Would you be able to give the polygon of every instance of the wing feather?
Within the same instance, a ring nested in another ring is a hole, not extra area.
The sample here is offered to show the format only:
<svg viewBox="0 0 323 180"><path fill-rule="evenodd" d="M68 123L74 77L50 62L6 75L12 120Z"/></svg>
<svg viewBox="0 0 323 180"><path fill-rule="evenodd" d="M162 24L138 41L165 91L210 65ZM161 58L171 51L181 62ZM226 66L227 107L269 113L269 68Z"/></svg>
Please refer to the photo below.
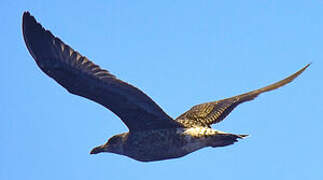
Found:
<svg viewBox="0 0 323 180"><path fill-rule="evenodd" d="M257 97L259 94L276 89L283 86L292 81L304 71L310 64L309 64L304 67L295 73L288 77L280 81L259 89L253 91L229 98L212 102L205 103L194 106L189 110L178 117L176 120L184 125L189 126L208 126L208 127L212 124L217 123L221 121L236 107L243 102L250 101Z"/></svg>
<svg viewBox="0 0 323 180"><path fill-rule="evenodd" d="M178 127L181 125L170 117L149 97L137 88L118 79L106 70L102 69L73 49L57 38L50 32L44 29L29 12L25 12L23 16L23 35L27 48L41 70L73 94L87 98L96 102L107 108L120 117L131 131L164 128Z"/></svg>

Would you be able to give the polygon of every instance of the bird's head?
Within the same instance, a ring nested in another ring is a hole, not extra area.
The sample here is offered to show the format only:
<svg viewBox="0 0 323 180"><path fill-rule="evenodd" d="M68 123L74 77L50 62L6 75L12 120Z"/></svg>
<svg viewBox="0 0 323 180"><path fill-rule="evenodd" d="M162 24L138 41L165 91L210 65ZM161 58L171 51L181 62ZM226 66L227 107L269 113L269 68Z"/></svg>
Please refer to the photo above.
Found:
<svg viewBox="0 0 323 180"><path fill-rule="evenodd" d="M104 145L98 146L96 147L91 150L90 154L97 154L103 152L109 152L119 154L123 154L123 148L124 138L123 134L119 135L116 135L110 138L107 142L108 143L102 144Z"/></svg>

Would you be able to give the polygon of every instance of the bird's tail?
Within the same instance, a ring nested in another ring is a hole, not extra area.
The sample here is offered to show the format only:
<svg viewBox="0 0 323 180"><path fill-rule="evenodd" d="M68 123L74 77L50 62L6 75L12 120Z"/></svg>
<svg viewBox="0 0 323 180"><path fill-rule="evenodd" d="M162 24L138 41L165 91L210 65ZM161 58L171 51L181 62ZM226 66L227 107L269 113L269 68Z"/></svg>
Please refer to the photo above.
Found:
<svg viewBox="0 0 323 180"><path fill-rule="evenodd" d="M237 139L243 139L247 137L249 135L242 134L238 135L229 133L219 133L211 139L210 146L213 147L221 147L233 144L239 140Z"/></svg>

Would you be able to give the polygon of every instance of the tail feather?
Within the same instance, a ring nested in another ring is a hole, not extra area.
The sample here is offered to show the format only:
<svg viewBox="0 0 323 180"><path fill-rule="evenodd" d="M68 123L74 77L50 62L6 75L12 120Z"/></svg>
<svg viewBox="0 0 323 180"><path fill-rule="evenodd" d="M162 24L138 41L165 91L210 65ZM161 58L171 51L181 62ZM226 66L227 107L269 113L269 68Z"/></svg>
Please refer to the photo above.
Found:
<svg viewBox="0 0 323 180"><path fill-rule="evenodd" d="M239 135L226 133L224 134L219 134L215 136L212 140L210 144L211 147L222 147L230 145L236 143L234 142L238 142L238 139L243 139L247 137L249 135L242 135L244 134Z"/></svg>
<svg viewBox="0 0 323 180"><path fill-rule="evenodd" d="M236 136L239 136L239 138L243 139L249 136L250 135L243 134L241 134Z"/></svg>

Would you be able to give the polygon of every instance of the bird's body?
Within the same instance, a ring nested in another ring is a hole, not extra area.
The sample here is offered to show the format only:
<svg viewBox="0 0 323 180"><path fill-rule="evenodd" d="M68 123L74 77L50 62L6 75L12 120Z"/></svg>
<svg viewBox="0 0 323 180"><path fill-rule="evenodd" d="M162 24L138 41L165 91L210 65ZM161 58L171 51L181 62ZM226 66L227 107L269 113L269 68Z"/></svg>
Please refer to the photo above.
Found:
<svg viewBox="0 0 323 180"><path fill-rule="evenodd" d="M41 26L29 12L25 12L23 16L23 35L27 48L41 70L71 93L77 95L87 98L100 104L115 113L125 124L129 128L129 132L113 136L108 142L93 149L90 154L95 154L103 152L109 152L124 155L140 161L154 161L180 157L205 147L217 147L226 146L234 143L239 139L246 137L246 135L237 135L223 132L212 129L211 125L222 121L235 107L244 102L252 100L262 93L276 89L292 81L307 68L309 64L290 76L280 81L256 90L236 96L216 101L201 104L195 106L175 119L170 117L148 96L137 88L129 84L118 79L108 71L100 68L84 56L74 50Z"/></svg>
<svg viewBox="0 0 323 180"><path fill-rule="evenodd" d="M109 146L114 146L115 143L118 145L114 148L114 152L118 154L127 156L140 161L152 161L168 159L181 157L195 151L208 146L213 147L225 146L236 142L238 138L242 138L247 135L236 135L215 130L211 128L205 127L192 127L190 128L176 128L158 129L134 132L130 132L117 135L111 139L117 139L114 143L113 140L109 142ZM102 148L100 145L97 152L96 152L95 148L92 152L93 154L100 152L102 152ZM122 143L116 143L121 141Z"/></svg>

